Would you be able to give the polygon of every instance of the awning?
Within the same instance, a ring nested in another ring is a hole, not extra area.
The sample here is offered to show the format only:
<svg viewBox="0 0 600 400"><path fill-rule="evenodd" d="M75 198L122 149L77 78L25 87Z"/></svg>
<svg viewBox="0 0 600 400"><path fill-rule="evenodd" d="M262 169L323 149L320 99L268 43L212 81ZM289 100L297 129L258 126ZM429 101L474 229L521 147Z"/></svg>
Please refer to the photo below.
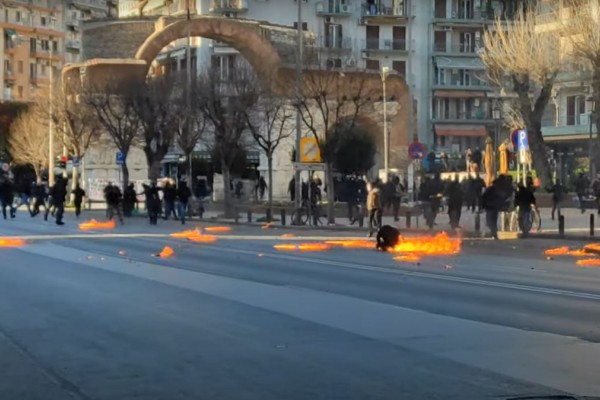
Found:
<svg viewBox="0 0 600 400"><path fill-rule="evenodd" d="M463 69L480 70L484 70L485 66L479 57L454 57L438 56L434 58L438 68L455 69Z"/></svg>
<svg viewBox="0 0 600 400"><path fill-rule="evenodd" d="M482 91L476 91L454 90L434 90L434 97L453 98L486 98L486 93Z"/></svg>
<svg viewBox="0 0 600 400"><path fill-rule="evenodd" d="M177 58L185 55L187 50L184 48L176 50L175 50L170 53L170 58Z"/></svg>
<svg viewBox="0 0 600 400"><path fill-rule="evenodd" d="M435 133L439 136L466 137L483 137L487 136L487 131L485 126L481 125L454 125L436 124L435 129Z"/></svg>

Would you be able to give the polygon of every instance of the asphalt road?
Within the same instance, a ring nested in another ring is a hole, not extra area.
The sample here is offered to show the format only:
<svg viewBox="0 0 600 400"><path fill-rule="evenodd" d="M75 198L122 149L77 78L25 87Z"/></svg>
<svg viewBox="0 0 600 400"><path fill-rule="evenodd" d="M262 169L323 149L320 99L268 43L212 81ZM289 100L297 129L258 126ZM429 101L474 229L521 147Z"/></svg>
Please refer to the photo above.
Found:
<svg viewBox="0 0 600 400"><path fill-rule="evenodd" d="M151 228L138 218L113 231L80 232L70 214L64 227L20 214L15 220L0 221L0 236L22 236L29 243L21 248L0 248L0 399L402 399L505 399L523 396L579 395L600 396L600 269L575 267L574 258L545 259L543 249L560 244L536 240L513 242L465 240L460 256L423 259L419 264L394 261L391 255L368 250L337 249L325 252L285 253L273 250L273 244L283 241L314 241L320 237L282 239L287 230L235 227L212 244L196 244L167 236L184 228L173 221ZM152 257L168 244L176 254L166 259ZM296 235L335 237L335 232L302 232Z"/></svg>

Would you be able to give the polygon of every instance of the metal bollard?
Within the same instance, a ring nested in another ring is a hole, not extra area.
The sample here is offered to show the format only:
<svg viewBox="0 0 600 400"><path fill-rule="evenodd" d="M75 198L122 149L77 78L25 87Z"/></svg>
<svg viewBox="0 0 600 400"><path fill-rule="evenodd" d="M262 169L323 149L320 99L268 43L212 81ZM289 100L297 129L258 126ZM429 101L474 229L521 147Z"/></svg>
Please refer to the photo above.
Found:
<svg viewBox="0 0 600 400"><path fill-rule="evenodd" d="M358 217L358 224L359 228L363 228L364 224L364 210L362 208L359 210Z"/></svg>
<svg viewBox="0 0 600 400"><path fill-rule="evenodd" d="M273 218L272 217L272 212L271 208L267 208L266 211L266 217L267 223L271 223Z"/></svg>
<svg viewBox="0 0 600 400"><path fill-rule="evenodd" d="M560 236L564 236L565 230L565 219L563 215L561 215L560 217L559 215L558 221L559 227L558 225L559 234Z"/></svg>
<svg viewBox="0 0 600 400"><path fill-rule="evenodd" d="M406 213L406 229L411 229L411 213L412 212L408 211Z"/></svg>
<svg viewBox="0 0 600 400"><path fill-rule="evenodd" d="M247 222L250 223L252 222L252 210L250 209L248 209L247 214Z"/></svg>
<svg viewBox="0 0 600 400"><path fill-rule="evenodd" d="M594 213L591 213L590 216L590 236L592 236L592 238L595 234L595 217Z"/></svg>
<svg viewBox="0 0 600 400"><path fill-rule="evenodd" d="M286 224L286 212L284 208L283 207L280 211L281 223L282 226L285 226Z"/></svg>
<svg viewBox="0 0 600 400"><path fill-rule="evenodd" d="M239 222L239 211L237 207L234 210L234 221L237 225Z"/></svg>
<svg viewBox="0 0 600 400"><path fill-rule="evenodd" d="M475 231L478 235L481 231L481 215L479 212L475 214Z"/></svg>

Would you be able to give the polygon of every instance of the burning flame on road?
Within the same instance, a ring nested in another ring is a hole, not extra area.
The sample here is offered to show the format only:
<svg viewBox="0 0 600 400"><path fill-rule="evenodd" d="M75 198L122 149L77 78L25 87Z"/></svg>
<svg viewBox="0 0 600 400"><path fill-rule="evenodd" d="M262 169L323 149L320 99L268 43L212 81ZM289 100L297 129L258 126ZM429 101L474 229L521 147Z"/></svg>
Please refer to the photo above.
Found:
<svg viewBox="0 0 600 400"><path fill-rule="evenodd" d="M334 240L330 241L326 241L325 244L338 247L349 248L364 248L373 249L375 246L375 242L367 240Z"/></svg>
<svg viewBox="0 0 600 400"><path fill-rule="evenodd" d="M401 237L398 244L394 247L392 251L397 253L425 255L434 256L449 255L458 254L461 250L461 238L454 239L449 237L447 233L443 232L431 237Z"/></svg>
<svg viewBox="0 0 600 400"><path fill-rule="evenodd" d="M193 230L187 230L170 234L170 237L187 239L191 237L202 235L202 232L197 228Z"/></svg>
<svg viewBox="0 0 600 400"><path fill-rule="evenodd" d="M227 232L231 231L231 229L230 227L222 226L210 226L212 227L207 227L203 229L207 232L213 232L217 233L222 232Z"/></svg>
<svg viewBox="0 0 600 400"><path fill-rule="evenodd" d="M162 258L167 258L172 256L174 255L174 251L171 247L167 246L160 252L154 256Z"/></svg>
<svg viewBox="0 0 600 400"><path fill-rule="evenodd" d="M26 243L25 241L21 239L9 238L0 238L0 247L20 247L25 245Z"/></svg>
<svg viewBox="0 0 600 400"><path fill-rule="evenodd" d="M330 249L330 246L324 243L320 243L314 242L316 243L310 243L288 244L278 244L273 247L277 250L284 251L325 251Z"/></svg>
<svg viewBox="0 0 600 400"><path fill-rule="evenodd" d="M590 243L592 244L585 245L583 249L583 250L589 254L590 253L596 254L600 255L600 244L594 243Z"/></svg>
<svg viewBox="0 0 600 400"><path fill-rule="evenodd" d="M585 259L577 260L576 264L577 266L588 267L600 267L600 258L597 258L593 259Z"/></svg>
<svg viewBox="0 0 600 400"><path fill-rule="evenodd" d="M202 243L213 243L217 241L217 237L213 235L208 235L198 234L200 235L196 235L187 237L188 240L193 242Z"/></svg>
<svg viewBox="0 0 600 400"><path fill-rule="evenodd" d="M83 231L101 229L113 229L117 226L114 220L112 220L104 222L100 222L94 219L91 220L80 224L79 223L79 228Z"/></svg>

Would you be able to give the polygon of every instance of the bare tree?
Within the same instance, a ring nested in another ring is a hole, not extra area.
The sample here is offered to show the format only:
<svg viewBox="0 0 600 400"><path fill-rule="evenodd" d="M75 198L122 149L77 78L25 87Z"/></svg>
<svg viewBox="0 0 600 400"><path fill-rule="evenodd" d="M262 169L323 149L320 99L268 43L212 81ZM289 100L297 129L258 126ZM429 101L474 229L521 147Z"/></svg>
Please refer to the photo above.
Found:
<svg viewBox="0 0 600 400"><path fill-rule="evenodd" d="M598 14L594 12L590 1L576 0L570 0L563 8L558 11L557 20L561 21L561 32L566 42L565 47L578 69L581 65L589 74L591 90L590 96L594 106L591 112L592 119L596 126L596 132L600 132L600 32L598 28L600 21ZM596 165L589 165L591 172L600 170L600 135L596 135L596 140L592 148L593 159Z"/></svg>
<svg viewBox="0 0 600 400"><path fill-rule="evenodd" d="M94 116L100 125L110 137L117 148L123 155L124 161L121 166L124 190L129 182L129 172L127 164L127 157L132 147L139 140L140 122L139 118L133 108L133 98L139 85L123 83L118 84L114 83L108 83L105 85L88 87L83 93L83 100L92 110Z"/></svg>
<svg viewBox="0 0 600 400"><path fill-rule="evenodd" d="M303 98L297 102L297 107L300 112L303 124L315 139L322 151L333 126L342 123L350 130L356 125L360 117L364 114L366 106L373 103L380 95L370 83L369 76L363 71L348 71L344 72L332 71L320 66L312 68L305 73ZM333 165L332 160L324 159L326 166L326 173L328 208L328 222L331 224L335 223L334 214L334 205L335 197L333 179Z"/></svg>
<svg viewBox="0 0 600 400"><path fill-rule="evenodd" d="M71 91L66 88L68 90L56 90L52 97L53 101L52 107L44 107L48 112L52 110L52 119L63 144L66 148L68 154L79 159L83 159L89 147L99 139L101 132L101 127L91 108L81 100L79 96L66 94ZM78 182L78 168L72 168L72 186L74 189ZM62 85L55 85L59 87Z"/></svg>
<svg viewBox="0 0 600 400"><path fill-rule="evenodd" d="M234 149L239 149L242 144L243 136L248 127L246 115L247 111L255 106L259 98L256 75L246 63L240 63L233 68L225 79L221 76L221 71L214 68L206 70L198 78L198 88L195 100L197 106L211 126L213 134L213 152L220 161L224 183L224 191L225 215L229 217L234 214L230 185L230 172L236 160L237 153Z"/></svg>
<svg viewBox="0 0 600 400"><path fill-rule="evenodd" d="M532 152L533 164L543 183L548 185L551 181L551 174L541 129L541 123L544 111L551 98L552 89L561 65L559 55L559 34L552 30L543 30L538 26L536 13L531 10L521 11L516 14L514 21L507 23L498 17L492 28L483 35L484 49L480 56L486 68L487 74L491 82L516 95L515 105L523 119L529 136L529 142Z"/></svg>
<svg viewBox="0 0 600 400"><path fill-rule="evenodd" d="M247 110L246 115L249 130L256 144L264 151L267 158L268 182L268 203L267 216L270 220L272 213L273 191L273 154L282 141L291 136L294 132L294 127L289 125L294 115L293 109L290 108L290 104L288 100L276 95L269 90L262 91L260 99L252 110Z"/></svg>
<svg viewBox="0 0 600 400"><path fill-rule="evenodd" d="M41 181L42 172L48 167L49 161L49 151L48 120L40 119L41 111L35 109L35 104L29 111L21 113L15 120L11 126L9 140L9 148L14 161L20 165L29 165L34 169L38 183Z"/></svg>
<svg viewBox="0 0 600 400"><path fill-rule="evenodd" d="M140 84L134 92L131 107L139 120L141 136L143 143L143 149L148 163L148 179L155 180L160 177L161 162L168 152L173 142L180 117L179 110L175 105L174 91L175 83L172 76L156 77L149 80L144 84Z"/></svg>

